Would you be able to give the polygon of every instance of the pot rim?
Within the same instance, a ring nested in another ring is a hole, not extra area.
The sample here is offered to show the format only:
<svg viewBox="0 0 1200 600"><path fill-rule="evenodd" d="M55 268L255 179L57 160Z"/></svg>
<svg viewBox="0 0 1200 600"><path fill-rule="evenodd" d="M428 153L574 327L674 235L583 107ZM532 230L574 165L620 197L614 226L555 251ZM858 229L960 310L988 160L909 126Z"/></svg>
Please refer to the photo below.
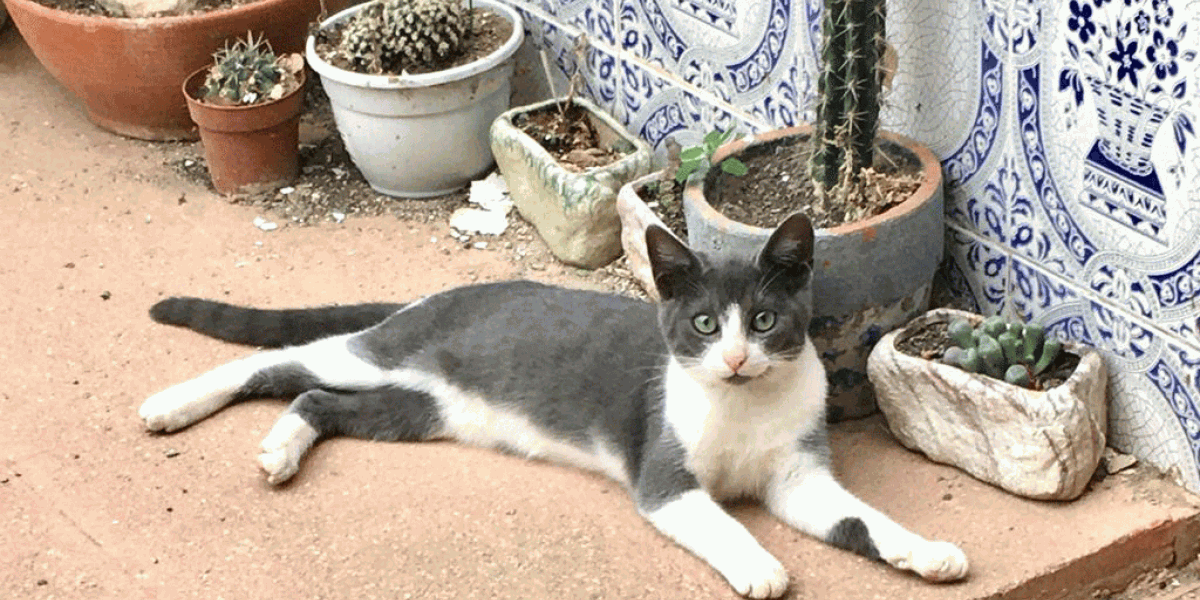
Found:
<svg viewBox="0 0 1200 600"><path fill-rule="evenodd" d="M30 12L37 13L44 17L64 22L74 23L78 26L101 27L126 30L165 29L182 26L183 22L225 19L227 15L258 10L259 5L265 4L284 3L284 0L255 0L223 8L185 14L143 17L116 17L105 15L86 15L49 7L34 0L1 0L7 3L20 6Z"/></svg>
<svg viewBox="0 0 1200 600"><path fill-rule="evenodd" d="M860 234L868 237L874 228L882 223L904 216L917 210L941 187L943 178L941 164L928 147L912 138L894 132L880 131L878 136L898 144L915 154L921 165L922 183L906 200L882 213L868 218L828 228L817 228L817 232L832 235ZM734 154L739 153L751 145L799 135L811 135L813 130L810 124L804 123L791 127L776 129L730 141L718 148L710 161L715 164ZM692 201L711 210L712 217L722 229L766 236L774 229L758 227L730 219L710 205L705 197L703 178L697 182L688 182L683 193Z"/></svg>
<svg viewBox="0 0 1200 600"><path fill-rule="evenodd" d="M513 8L496 0L475 0L476 6L493 10L508 20L513 26L512 34L502 45L491 53L467 64L437 72L409 75L376 75L359 73L338 68L321 58L316 51L314 35L310 34L306 39L305 52L308 65L322 77L349 86L378 89L400 89L428 87L464 79L485 72L510 59L520 46L524 38L524 25L521 15ZM321 22L319 29L323 30L336 23L348 19L364 7L364 3L350 6Z"/></svg>

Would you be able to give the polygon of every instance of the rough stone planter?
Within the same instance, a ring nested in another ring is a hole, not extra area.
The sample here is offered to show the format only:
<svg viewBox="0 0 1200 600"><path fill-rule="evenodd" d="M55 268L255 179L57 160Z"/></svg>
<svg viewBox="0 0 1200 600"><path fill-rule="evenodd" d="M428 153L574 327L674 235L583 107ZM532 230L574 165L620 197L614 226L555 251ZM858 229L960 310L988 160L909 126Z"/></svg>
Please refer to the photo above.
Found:
<svg viewBox="0 0 1200 600"><path fill-rule="evenodd" d="M944 237L942 175L940 163L927 148L906 137L882 132L883 141L905 147L920 162L924 181L911 198L879 216L815 232L813 296L814 315L810 333L830 375L829 415L835 419L863 416L875 411L875 401L866 375L867 359L878 337L927 310L933 276L942 258ZM683 195L690 247L712 253L756 251L765 242L772 230L733 221L712 208L720 200L720 169L711 169L705 178L690 182ZM715 165L728 156L766 150L773 143L810 135L809 126L778 130L730 142L718 150L711 160Z"/></svg>
<svg viewBox="0 0 1200 600"><path fill-rule="evenodd" d="M646 203L640 194L641 188L663 176L658 171L640 177L621 186L617 198L617 211L621 225L620 240L629 268L635 279L647 294L655 301L660 299L654 280L645 239L646 228L653 223L668 230L668 228Z"/></svg>
<svg viewBox="0 0 1200 600"><path fill-rule="evenodd" d="M491 144L498 166L508 185L514 204L524 218L532 223L558 259L569 264L589 269L604 266L621 254L620 223L616 207L617 191L626 183L650 171L652 155L649 145L632 135L614 119L585 99L575 98L574 103L588 111L601 145L610 146L621 141L635 150L611 164L574 173L564 169L550 153L513 123L514 117L559 103L554 99L510 110L496 119L491 128Z"/></svg>
<svg viewBox="0 0 1200 600"><path fill-rule="evenodd" d="M298 173L299 157L299 120L303 109L305 70L298 73L299 87L278 100L249 106L220 106L206 103L195 98L210 68L206 66L193 73L182 86L191 117L198 125L206 161L212 182L217 191L223 194L260 192L284 185L294 180Z"/></svg>
<svg viewBox="0 0 1200 600"><path fill-rule="evenodd" d="M1098 352L1078 344L1066 343L1063 351L1080 357L1074 373L1062 384L1044 391L1031 390L935 361L911 356L896 349L895 343L913 327L966 317L975 325L984 317L951 309L935 309L913 320L908 326L883 336L870 356L869 368L879 405L893 434L906 447L924 453L934 461L954 465L976 477L1018 495L1045 500L1071 500L1081 495L1092 476L1105 448L1107 420L1106 367Z"/></svg>
<svg viewBox="0 0 1200 600"><path fill-rule="evenodd" d="M335 123L351 159L374 190L387 195L403 197L429 197L443 195L466 185L490 169L494 161L489 147L488 132L493 120L509 107L514 56L523 39L524 27L520 14L499 0L474 0L475 7L488 9L508 20L513 26L511 37L492 53L471 63L438 72L408 75L370 75L340 69L323 60L315 51L316 38L309 36L306 56L309 66L320 75L323 87L330 100ZM353 17L363 6L359 3L323 21L322 30Z"/></svg>
<svg viewBox="0 0 1200 600"><path fill-rule="evenodd" d="M223 9L178 16L139 18L117 18L83 15L49 8L31 0L6 0L13 21L37 58L56 79L83 102L91 121L99 126L125 136L150 140L196 139L198 135L179 86L193 72L211 61L213 53L229 39L246 35L247 31L261 32L278 53L299 52L303 47L308 25L321 11L321 0L257 0ZM333 10L346 4L345 0L325 2Z"/></svg>

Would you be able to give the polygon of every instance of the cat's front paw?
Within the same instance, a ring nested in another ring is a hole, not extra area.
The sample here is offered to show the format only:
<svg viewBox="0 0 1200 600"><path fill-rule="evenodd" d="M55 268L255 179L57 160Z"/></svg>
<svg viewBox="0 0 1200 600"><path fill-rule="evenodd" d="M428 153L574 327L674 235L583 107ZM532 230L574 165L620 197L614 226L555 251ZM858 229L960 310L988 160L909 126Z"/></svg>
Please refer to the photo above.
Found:
<svg viewBox="0 0 1200 600"><path fill-rule="evenodd" d="M756 599L767 598L775 598L783 595L788 587L789 579L786 570L778 560L764 552L763 555L750 558L722 573L732 587L740 594L747 597Z"/></svg>
<svg viewBox="0 0 1200 600"><path fill-rule="evenodd" d="M939 541L933 541L924 543L909 554L909 563L907 567L926 580L936 582L947 582L960 580L967 576L969 567L967 558L962 550L952 543Z"/></svg>

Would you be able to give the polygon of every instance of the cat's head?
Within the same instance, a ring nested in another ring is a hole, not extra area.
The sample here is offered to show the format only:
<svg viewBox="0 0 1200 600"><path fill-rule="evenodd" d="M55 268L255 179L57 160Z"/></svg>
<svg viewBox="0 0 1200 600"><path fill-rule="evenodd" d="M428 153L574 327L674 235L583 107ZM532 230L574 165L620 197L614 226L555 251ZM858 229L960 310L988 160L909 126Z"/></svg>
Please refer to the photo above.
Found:
<svg viewBox="0 0 1200 600"><path fill-rule="evenodd" d="M798 212L784 220L756 255L715 260L693 251L663 228L653 225L646 230L647 248L654 279L661 298L659 324L671 353L692 376L705 381L741 384L765 375L779 365L796 359L807 342L807 330L811 316L810 282L812 274L814 234L809 218Z"/></svg>

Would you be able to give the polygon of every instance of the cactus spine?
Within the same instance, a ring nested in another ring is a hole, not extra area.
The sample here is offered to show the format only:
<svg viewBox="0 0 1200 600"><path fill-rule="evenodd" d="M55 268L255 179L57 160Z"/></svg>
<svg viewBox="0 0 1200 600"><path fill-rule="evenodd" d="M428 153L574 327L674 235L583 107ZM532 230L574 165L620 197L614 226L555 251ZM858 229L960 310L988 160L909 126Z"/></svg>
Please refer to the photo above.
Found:
<svg viewBox="0 0 1200 600"><path fill-rule="evenodd" d="M1040 374L1052 363L1062 349L1062 342L1052 339L1045 339L1045 327L1035 323L1025 324L1009 322L998 316L992 316L973 328L966 320L955 320L949 324L947 334L954 346L947 349L943 357L944 361L968 371L985 374L1027 388L1032 387L1034 376Z"/></svg>
<svg viewBox="0 0 1200 600"><path fill-rule="evenodd" d="M389 73L400 74L419 66L427 67L439 61L447 60L461 52L465 41L471 32L473 3L465 3L461 0L372 0L346 24L339 49L355 67L374 74Z"/></svg>

